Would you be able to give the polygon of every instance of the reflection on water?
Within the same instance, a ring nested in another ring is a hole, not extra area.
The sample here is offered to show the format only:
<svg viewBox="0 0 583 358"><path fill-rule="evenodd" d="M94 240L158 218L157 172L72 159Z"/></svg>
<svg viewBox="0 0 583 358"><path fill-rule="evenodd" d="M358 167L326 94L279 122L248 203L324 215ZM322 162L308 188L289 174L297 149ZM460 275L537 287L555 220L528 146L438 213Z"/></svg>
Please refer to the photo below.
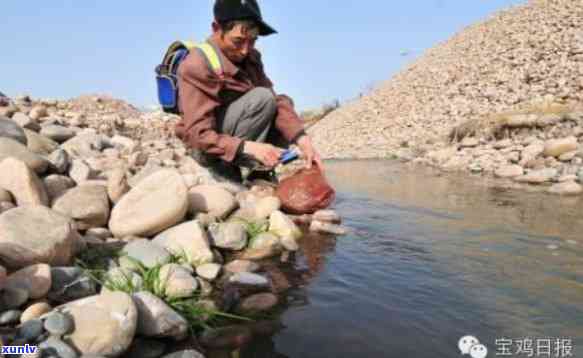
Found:
<svg viewBox="0 0 583 358"><path fill-rule="evenodd" d="M574 357L583 356L583 241L582 201L578 198L561 198L547 195L503 190L477 184L467 178L443 175L424 169L411 169L395 163L367 161L328 163L328 177L339 192L335 206L351 229L351 235L339 238L312 235L303 239L301 252L284 265L271 265L267 270L287 299L282 318L286 328L271 339L258 341L243 351L241 357L458 357L457 342L462 335L473 334L488 347L493 357L497 348L494 340L504 337L513 339L553 337L572 337Z"/></svg>

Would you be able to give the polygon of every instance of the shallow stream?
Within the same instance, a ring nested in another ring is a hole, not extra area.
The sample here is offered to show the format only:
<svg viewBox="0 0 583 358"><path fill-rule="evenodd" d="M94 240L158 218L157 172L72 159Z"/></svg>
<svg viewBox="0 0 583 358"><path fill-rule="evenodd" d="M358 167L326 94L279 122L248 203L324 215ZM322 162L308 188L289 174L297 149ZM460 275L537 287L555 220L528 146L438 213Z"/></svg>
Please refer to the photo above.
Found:
<svg viewBox="0 0 583 358"><path fill-rule="evenodd" d="M242 357L461 357L457 342L463 336L473 334L489 349L488 357L500 356L499 352L511 352L513 357L528 357L517 353L521 343L532 340L534 356L546 351L547 339L551 339L551 355L537 355L542 357L583 356L583 199L554 197L546 194L494 189L469 178L441 174L424 169L411 169L395 162L363 161L338 161L327 163L328 177L339 192L335 207L351 231L349 235L337 238L311 235L304 239L297 257L281 269L292 286L287 292L288 303L282 315L285 328L270 339L260 340L240 353ZM560 343L556 339L572 339Z"/></svg>

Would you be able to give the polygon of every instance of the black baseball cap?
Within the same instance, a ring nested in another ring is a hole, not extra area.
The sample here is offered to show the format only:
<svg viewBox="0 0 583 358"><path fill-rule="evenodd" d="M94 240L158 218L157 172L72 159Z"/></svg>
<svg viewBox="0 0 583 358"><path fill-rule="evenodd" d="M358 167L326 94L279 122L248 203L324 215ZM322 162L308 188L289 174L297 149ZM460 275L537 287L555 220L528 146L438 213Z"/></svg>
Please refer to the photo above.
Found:
<svg viewBox="0 0 583 358"><path fill-rule="evenodd" d="M235 20L246 20L246 19L255 21L258 25L259 29L259 35L265 36L277 33L277 31L263 21L260 8L256 0L216 0L214 7L214 13L215 19L219 22L223 22Z"/></svg>

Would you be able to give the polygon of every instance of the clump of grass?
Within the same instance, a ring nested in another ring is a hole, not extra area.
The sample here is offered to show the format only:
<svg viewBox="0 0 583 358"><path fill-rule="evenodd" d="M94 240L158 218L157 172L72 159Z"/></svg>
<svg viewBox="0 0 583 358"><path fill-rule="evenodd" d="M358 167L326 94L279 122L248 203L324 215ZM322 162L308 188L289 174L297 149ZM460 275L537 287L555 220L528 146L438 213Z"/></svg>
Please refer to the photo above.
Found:
<svg viewBox="0 0 583 358"><path fill-rule="evenodd" d="M84 262L89 257L84 257L77 260L77 265L85 270L86 274L98 284L112 291L121 291L130 295L135 293L147 291L161 299L174 310L187 320L192 334L202 329L208 329L233 320L244 321L252 321L252 319L237 315L231 314L218 310L210 309L200 302L200 298L196 293L192 297L182 298L171 298L166 295L167 280L161 275L161 270L164 265L172 263L180 264L188 261L185 252L176 254L171 254L169 259L152 267L147 267L140 261L126 255L122 256L131 262L133 269L129 272L119 271L115 276L110 274L107 269L90 265L95 261ZM135 273L139 276L141 280L136 280ZM118 251L117 257L121 257Z"/></svg>
<svg viewBox="0 0 583 358"><path fill-rule="evenodd" d="M249 247L259 235L266 233L270 233L277 236L275 232L269 230L269 221L263 220L257 220L255 221L243 218L238 217L233 220L241 223L245 226L249 240Z"/></svg>

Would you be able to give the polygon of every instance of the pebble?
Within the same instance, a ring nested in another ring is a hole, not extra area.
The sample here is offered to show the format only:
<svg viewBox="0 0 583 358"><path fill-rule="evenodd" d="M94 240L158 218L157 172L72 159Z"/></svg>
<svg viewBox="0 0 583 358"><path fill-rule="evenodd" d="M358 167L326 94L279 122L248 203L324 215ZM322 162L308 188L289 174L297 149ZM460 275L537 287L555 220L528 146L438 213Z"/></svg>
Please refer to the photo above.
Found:
<svg viewBox="0 0 583 358"><path fill-rule="evenodd" d="M162 342L156 340L141 338L141 337L135 339L128 351L124 354L124 358L157 358L163 355L166 349L166 345Z"/></svg>
<svg viewBox="0 0 583 358"><path fill-rule="evenodd" d="M21 323L22 323L39 318L43 315L51 311L52 309L51 305L45 302L39 302L29 306L29 307L25 309L21 317Z"/></svg>
<svg viewBox="0 0 583 358"><path fill-rule="evenodd" d="M221 268L221 265L213 263L208 263L210 264L205 264L197 267L196 270L197 275L207 280L211 281L215 280L220 272Z"/></svg>
<svg viewBox="0 0 583 358"><path fill-rule="evenodd" d="M546 249L552 250L556 250L560 247L559 246L555 244L551 244L546 246L548 248Z"/></svg>
<svg viewBox="0 0 583 358"><path fill-rule="evenodd" d="M59 312L53 312L47 316L44 323L44 327L47 331L53 335L60 336L70 333L73 329L74 323L71 317Z"/></svg>
<svg viewBox="0 0 583 358"><path fill-rule="evenodd" d="M235 273L248 272L255 272L259 270L260 266L256 263L251 261L245 260L234 260L226 265L224 268L227 272L235 274Z"/></svg>
<svg viewBox="0 0 583 358"><path fill-rule="evenodd" d="M17 328L16 335L16 339L21 339L28 342L32 342L42 335L43 331L43 322L39 319L34 319L26 322L21 325Z"/></svg>
<svg viewBox="0 0 583 358"><path fill-rule="evenodd" d="M263 287L268 287L269 283L268 279L263 276L256 274L248 272L241 272L235 274L229 278L229 282L244 286Z"/></svg>
<svg viewBox="0 0 583 358"><path fill-rule="evenodd" d="M22 311L18 310L10 310L4 312L0 314L0 326L14 324L19 322L21 317Z"/></svg>

